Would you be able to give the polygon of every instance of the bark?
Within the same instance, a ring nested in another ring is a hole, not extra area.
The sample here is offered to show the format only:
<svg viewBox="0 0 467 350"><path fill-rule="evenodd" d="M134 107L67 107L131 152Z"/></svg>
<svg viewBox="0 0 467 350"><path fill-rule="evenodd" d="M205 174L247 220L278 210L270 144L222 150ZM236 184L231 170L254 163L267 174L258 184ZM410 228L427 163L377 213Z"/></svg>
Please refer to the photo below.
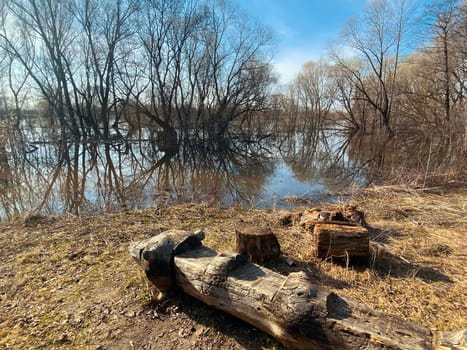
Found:
<svg viewBox="0 0 467 350"><path fill-rule="evenodd" d="M279 257L281 252L279 244L277 239L273 232L269 229L263 228L256 226L242 224L236 230L236 252L240 254L246 254L251 262L261 263L266 260L272 258Z"/></svg>
<svg viewBox="0 0 467 350"><path fill-rule="evenodd" d="M369 255L369 234L366 228L359 226L354 226L330 224L318 224L314 226L314 234L316 254L319 258L324 259L330 257L336 257L368 259Z"/></svg>

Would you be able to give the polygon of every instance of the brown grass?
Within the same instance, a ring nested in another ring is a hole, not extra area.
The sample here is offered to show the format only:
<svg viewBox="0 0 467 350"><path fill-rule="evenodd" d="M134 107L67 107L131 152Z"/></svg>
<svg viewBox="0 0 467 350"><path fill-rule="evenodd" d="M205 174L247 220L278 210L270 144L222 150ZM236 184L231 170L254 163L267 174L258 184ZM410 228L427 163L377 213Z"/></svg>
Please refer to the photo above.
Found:
<svg viewBox="0 0 467 350"><path fill-rule="evenodd" d="M340 293L350 298L364 302L391 314L395 314L432 329L445 330L453 330L467 327L467 271L466 238L467 189L463 186L448 189L444 188L414 190L400 186L368 188L355 201L366 213L368 221L373 228L372 240L387 243L393 255L392 261L383 261L373 269L353 273L348 277L352 287Z"/></svg>
<svg viewBox="0 0 467 350"><path fill-rule="evenodd" d="M19 349L32 347L45 348L122 348L118 345L129 339L131 345L142 326L145 331L170 333L170 328L183 327L170 317L154 326L157 320L143 316L148 312L157 312L150 305L150 289L137 265L132 261L127 251L129 243L158 233L167 228L194 230L204 228L206 232L205 244L220 251L234 249L234 228L241 221L268 226L276 233L284 254L297 262L295 269L307 269L317 282L328 287L343 296L385 312L399 316L432 329L443 330L455 330L467 327L466 220L467 190L463 187L447 189L415 190L398 186L368 188L350 201L365 212L373 240L385 244L391 254L382 258L378 256L371 267L350 267L319 261L312 256L312 235L299 226L283 227L278 219L283 213L277 210L249 210L236 208L224 210L203 205L183 205L164 209L107 214L91 217L79 217L68 215L48 218L32 216L13 222L0 223L0 276L0 347ZM152 343L169 349L180 336L173 334L172 338L154 336ZM211 332L207 342L229 343L225 334ZM242 349L246 346L232 342L231 349ZM270 265L282 271L279 265Z"/></svg>

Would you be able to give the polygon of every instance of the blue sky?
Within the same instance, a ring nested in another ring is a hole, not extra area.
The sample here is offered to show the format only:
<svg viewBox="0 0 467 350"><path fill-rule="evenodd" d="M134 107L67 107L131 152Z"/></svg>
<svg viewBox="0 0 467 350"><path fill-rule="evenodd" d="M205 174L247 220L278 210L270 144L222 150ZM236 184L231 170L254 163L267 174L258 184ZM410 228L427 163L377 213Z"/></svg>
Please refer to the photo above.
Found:
<svg viewBox="0 0 467 350"><path fill-rule="evenodd" d="M350 18L363 13L370 0L237 0L232 0L250 15L274 30L276 34L277 48L273 62L278 72L281 76L281 83L290 82L304 63L311 59L315 60L326 53L328 46L338 37L342 27ZM415 0L421 3L427 3L431 0Z"/></svg>

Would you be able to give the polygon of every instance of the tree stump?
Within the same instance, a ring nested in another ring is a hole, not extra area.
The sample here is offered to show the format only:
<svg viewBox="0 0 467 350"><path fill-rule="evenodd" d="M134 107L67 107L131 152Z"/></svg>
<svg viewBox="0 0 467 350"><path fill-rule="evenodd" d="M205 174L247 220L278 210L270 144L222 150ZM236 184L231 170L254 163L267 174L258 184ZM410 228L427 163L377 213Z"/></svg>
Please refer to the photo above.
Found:
<svg viewBox="0 0 467 350"><path fill-rule="evenodd" d="M314 226L314 235L316 256L322 259L333 256L347 258L357 258L360 260L366 259L368 262L369 254L369 238L368 231L366 228L359 226L354 226L324 223L326 224L318 224Z"/></svg>
<svg viewBox="0 0 467 350"><path fill-rule="evenodd" d="M280 246L276 237L273 232L269 229L256 226L243 224L236 229L236 252L240 254L246 254L251 262L261 263L265 260L280 256L281 253Z"/></svg>

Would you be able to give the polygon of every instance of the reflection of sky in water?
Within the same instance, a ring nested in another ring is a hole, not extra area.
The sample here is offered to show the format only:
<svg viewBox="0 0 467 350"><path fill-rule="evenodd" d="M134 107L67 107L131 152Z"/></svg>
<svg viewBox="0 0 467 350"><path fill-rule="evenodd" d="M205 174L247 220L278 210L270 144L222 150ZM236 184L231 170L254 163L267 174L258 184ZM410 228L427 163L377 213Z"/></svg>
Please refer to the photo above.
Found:
<svg viewBox="0 0 467 350"><path fill-rule="evenodd" d="M289 167L283 161L278 161L273 173L266 180L264 185L255 202L255 205L259 207L288 207L292 205L286 201L287 197L300 197L314 201L321 200L325 195L325 193L328 189L320 181L312 184L298 181Z"/></svg>
<svg viewBox="0 0 467 350"><path fill-rule="evenodd" d="M190 158L184 163L182 156L171 158L157 166L164 156L163 152L153 152L149 141L140 142L118 143L108 146L108 152L104 152L105 146L101 144L68 144L64 146L46 142L32 142L34 150L25 154L20 149L6 148L10 162L11 180L6 188L0 188L3 200L0 204L0 219L10 216L16 206L20 213L39 211L45 215L66 213L93 214L103 211L118 211L128 209L141 209L190 202L207 202L225 207L232 206L282 208L311 204L301 201L287 200L287 197L300 197L313 203L324 200L329 201L340 199L326 194L336 192L335 180L339 178L339 172L329 171L329 164L305 155L302 160L301 152L288 154L284 160L275 145L268 145L267 152L263 153L247 148L250 153L240 152L223 156L219 159L213 154L202 159ZM67 154L66 162L60 154ZM5 210L8 205L9 215ZM26 162L20 159L25 156Z"/></svg>

